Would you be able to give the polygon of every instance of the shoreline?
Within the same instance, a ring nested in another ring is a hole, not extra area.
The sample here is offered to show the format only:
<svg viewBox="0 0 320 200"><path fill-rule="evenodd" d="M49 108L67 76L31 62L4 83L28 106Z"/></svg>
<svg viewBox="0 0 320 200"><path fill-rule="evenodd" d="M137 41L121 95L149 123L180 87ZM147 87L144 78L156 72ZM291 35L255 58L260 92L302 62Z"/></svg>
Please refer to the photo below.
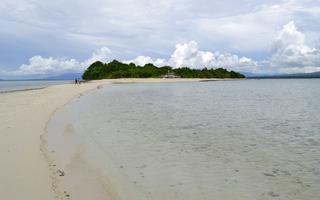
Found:
<svg viewBox="0 0 320 200"><path fill-rule="evenodd" d="M0 91L0 94L9 93L21 92L35 90L39 90L47 88L45 87L40 87L36 88L32 88L24 89L10 90Z"/></svg>
<svg viewBox="0 0 320 200"><path fill-rule="evenodd" d="M70 84L50 86L43 89L4 93L0 93L0 103L1 107L0 118L3 125L0 128L1 137L0 144L0 155L2 159L0 166L0 191L2 198L7 199L55 199L55 195L52 188L51 174L41 149L41 137L45 132L46 125L52 114L58 109L62 107L73 98L81 93L95 88L104 82L93 82L89 84L77 85Z"/></svg>
<svg viewBox="0 0 320 200"><path fill-rule="evenodd" d="M71 80L43 80L39 81L31 80L19 80L13 81L15 80L12 80L8 81L0 81L0 95L1 93L16 92L26 91L30 90L43 89L50 86L66 84L72 83Z"/></svg>
<svg viewBox="0 0 320 200"><path fill-rule="evenodd" d="M290 128L295 126L304 127L304 123L297 123L294 119L304 119L295 114L287 114L288 124L280 129L272 129L272 133L265 128L283 120L281 112L274 111L268 100L264 100L265 95L274 94L273 87L257 84L259 87L251 87L258 82L224 82L208 84L193 83L189 84L132 84L135 80L111 80L113 84L128 83L122 86L107 85L98 90L90 91L83 96L74 98L54 115L48 125L48 150L54 161L53 171L57 181L59 199L75 199L79 200L96 199L129 199L133 200L152 199L156 200L169 199L236 199L240 200L253 199L268 199L278 197L282 199L318 199L317 189L319 185L317 171L313 171L317 165L312 152L305 152L309 148L319 152L316 143L308 144L309 138L313 135L313 141L317 141L317 129L310 128L311 135L305 134L299 130ZM291 107L287 110L303 109L305 104L291 102ZM263 112L265 116L274 116L275 120L266 118L254 123L260 117L259 112ZM300 144L294 143L296 135L299 135ZM252 92L254 88L263 90L257 93ZM291 83L286 83L286 88L291 87ZM160 80L139 80L147 82ZM281 105L285 106L287 102L283 101Z"/></svg>
<svg viewBox="0 0 320 200"><path fill-rule="evenodd" d="M51 200L59 198L55 192L55 176L50 169L50 163L45 153L46 143L42 138L46 133L47 125L54 113L58 110L62 108L75 97L91 90L93 90L102 85L120 83L160 83L183 82L199 82L206 79L111 79L105 80L93 81L78 85L68 84L49 86L42 89L21 91L17 92L0 93L0 118L4 125L0 127L1 138L0 143L0 156L3 158L0 167L0 190L1 196L5 199L32 199L36 200L45 199ZM225 79L215 79L223 81Z"/></svg>

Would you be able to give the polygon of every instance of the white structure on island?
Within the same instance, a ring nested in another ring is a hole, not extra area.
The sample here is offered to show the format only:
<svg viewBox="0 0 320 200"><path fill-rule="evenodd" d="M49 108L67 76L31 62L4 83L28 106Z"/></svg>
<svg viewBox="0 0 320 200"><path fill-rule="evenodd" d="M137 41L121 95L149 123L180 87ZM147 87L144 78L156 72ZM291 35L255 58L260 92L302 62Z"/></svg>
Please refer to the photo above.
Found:
<svg viewBox="0 0 320 200"><path fill-rule="evenodd" d="M167 74L160 77L163 78L181 78L181 77L176 75L172 72L171 72L168 70Z"/></svg>

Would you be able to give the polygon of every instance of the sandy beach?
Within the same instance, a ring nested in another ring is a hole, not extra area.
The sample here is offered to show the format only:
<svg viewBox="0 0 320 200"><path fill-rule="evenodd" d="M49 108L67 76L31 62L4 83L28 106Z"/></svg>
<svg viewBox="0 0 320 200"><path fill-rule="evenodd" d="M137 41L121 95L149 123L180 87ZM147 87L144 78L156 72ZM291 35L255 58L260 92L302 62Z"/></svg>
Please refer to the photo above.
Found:
<svg viewBox="0 0 320 200"><path fill-rule="evenodd" d="M275 85L281 84L284 88L280 94L290 89L292 83L285 80L273 84L267 81L243 81L212 83L204 82L220 79L118 79L87 82L79 85L69 84L50 86L43 89L4 93L0 93L0 199L26 200L63 200L145 199L161 200L166 199L235 199L239 200L258 199L262 200L275 199L287 200L292 199L319 199L319 181L318 158L319 146L318 125L317 98L309 98L308 105L313 105L314 109L306 110L305 97L314 93L313 87L318 86L316 81L295 81L296 87L305 88L304 83L311 89L292 98L283 98L297 93L296 90L287 92L280 102L278 97L266 98L266 94L273 95ZM201 82L205 83L169 84L149 84L152 83L187 82ZM146 84L124 84L126 83L148 83ZM282 107L286 108L284 116Z"/></svg>
<svg viewBox="0 0 320 200"><path fill-rule="evenodd" d="M168 1L124 0L117 1L97 0L50 1L46 0L1 0L0 9L0 200L320 200L320 0L255 0L231 1L208 0Z"/></svg>
<svg viewBox="0 0 320 200"><path fill-rule="evenodd" d="M96 88L100 85L115 83L155 82L175 82L200 81L200 79L120 79L114 80L96 81L79 85L68 84L64 85L51 86L43 89L6 93L0 93L0 119L1 123L0 130L0 189L1 199L23 200L27 199L38 200L60 198L55 195L52 173L46 160L44 151L45 149L45 144L41 144L41 137L46 131L46 126L54 112L61 108L73 98L85 92Z"/></svg>

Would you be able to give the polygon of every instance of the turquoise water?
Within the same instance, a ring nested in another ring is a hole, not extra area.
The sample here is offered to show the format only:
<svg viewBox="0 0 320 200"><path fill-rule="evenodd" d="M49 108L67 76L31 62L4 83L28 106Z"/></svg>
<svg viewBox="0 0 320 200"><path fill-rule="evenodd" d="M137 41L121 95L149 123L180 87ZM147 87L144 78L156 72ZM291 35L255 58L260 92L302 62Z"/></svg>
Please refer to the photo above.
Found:
<svg viewBox="0 0 320 200"><path fill-rule="evenodd" d="M115 194L121 199L260 199L299 199L320 200L320 105L320 79L303 80L257 80L185 83L132 84L108 85L75 99L62 110L56 113L49 125L49 149L56 151L53 155L57 161L57 167L67 171L68 189L72 195L77 189L69 179L86 180L86 176L98 177L95 184L101 184L101 190ZM82 176L73 173L81 164L95 172L93 176L88 171ZM90 182L83 181L83 190L85 194L93 195L87 190L94 181Z"/></svg>
<svg viewBox="0 0 320 200"><path fill-rule="evenodd" d="M21 90L32 89L36 89L46 87L51 85L55 85L62 84L70 83L72 81L66 81L64 80L62 81L58 80L60 81L0 81L0 92L16 91Z"/></svg>

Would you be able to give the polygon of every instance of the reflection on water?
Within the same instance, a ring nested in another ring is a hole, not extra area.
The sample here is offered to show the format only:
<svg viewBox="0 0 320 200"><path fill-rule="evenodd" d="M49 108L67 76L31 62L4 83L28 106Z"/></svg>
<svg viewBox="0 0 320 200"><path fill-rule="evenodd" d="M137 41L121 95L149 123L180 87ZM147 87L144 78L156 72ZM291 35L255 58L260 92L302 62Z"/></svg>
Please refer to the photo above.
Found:
<svg viewBox="0 0 320 200"><path fill-rule="evenodd" d="M320 199L320 133L320 110L319 106L320 92L320 80L249 80L245 81L231 81L198 83L109 85L81 97L68 106L53 119L52 128L57 133L68 124L73 126L74 139L79 141L84 160L105 176L110 176L110 164L115 169L111 172L119 175L119 185L112 188L123 194L120 187L124 185L139 194L137 196L131 195L131 199L287 199Z"/></svg>

